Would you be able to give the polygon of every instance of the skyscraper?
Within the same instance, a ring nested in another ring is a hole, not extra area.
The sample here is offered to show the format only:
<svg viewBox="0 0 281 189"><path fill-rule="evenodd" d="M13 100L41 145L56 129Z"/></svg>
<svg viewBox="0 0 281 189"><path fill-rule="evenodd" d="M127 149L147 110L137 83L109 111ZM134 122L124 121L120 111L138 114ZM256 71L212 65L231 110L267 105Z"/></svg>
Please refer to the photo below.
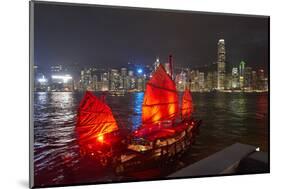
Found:
<svg viewBox="0 0 281 189"><path fill-rule="evenodd" d="M206 82L206 87L208 90L212 90L213 88L213 72L209 72L207 73Z"/></svg>
<svg viewBox="0 0 281 189"><path fill-rule="evenodd" d="M232 89L236 89L239 88L239 77L238 68L237 67L233 67L232 70Z"/></svg>
<svg viewBox="0 0 281 189"><path fill-rule="evenodd" d="M127 68L121 68L120 84L120 88L126 90L127 90L128 86L127 83L128 85L127 78Z"/></svg>
<svg viewBox="0 0 281 189"><path fill-rule="evenodd" d="M242 60L240 63L239 68L239 72L240 76L244 76L245 67L246 63Z"/></svg>
<svg viewBox="0 0 281 189"><path fill-rule="evenodd" d="M110 87L109 87L111 91L114 91L118 89L119 87L119 81L118 83L119 79L119 74L117 69L111 69L110 72Z"/></svg>
<svg viewBox="0 0 281 189"><path fill-rule="evenodd" d="M265 81L264 70L263 69L259 69L257 73L257 77L258 81L257 80L258 84L256 85L258 85L258 89L260 90L264 90L265 88Z"/></svg>
<svg viewBox="0 0 281 189"><path fill-rule="evenodd" d="M177 74L175 78L176 86L178 91L183 91L185 90L187 86L186 77L186 73L183 71L180 72L182 73Z"/></svg>
<svg viewBox="0 0 281 189"><path fill-rule="evenodd" d="M224 39L220 39L218 42L218 57L217 62L218 78L218 84L217 88L220 90L222 90L224 89L225 79L225 64L226 58L225 43Z"/></svg>
<svg viewBox="0 0 281 189"><path fill-rule="evenodd" d="M90 67L89 69L85 69L81 70L80 75L80 90L93 90L92 87L92 70Z"/></svg>
<svg viewBox="0 0 281 189"><path fill-rule="evenodd" d="M252 89L255 90L257 89L257 75L256 71L252 71Z"/></svg>
<svg viewBox="0 0 281 189"><path fill-rule="evenodd" d="M239 74L240 88L243 89L244 87L244 75L245 67L246 63L243 61L241 61L239 65Z"/></svg>
<svg viewBox="0 0 281 189"><path fill-rule="evenodd" d="M244 89L251 90L252 88L252 68L250 67L245 67L244 76Z"/></svg>
<svg viewBox="0 0 281 189"><path fill-rule="evenodd" d="M109 89L109 74L107 72L104 72L103 74L102 72L101 79L102 84L101 91L108 91Z"/></svg>
<svg viewBox="0 0 281 189"><path fill-rule="evenodd" d="M204 76L204 72L199 72L199 83L198 81L199 85L199 90L202 91L204 90L205 86Z"/></svg>

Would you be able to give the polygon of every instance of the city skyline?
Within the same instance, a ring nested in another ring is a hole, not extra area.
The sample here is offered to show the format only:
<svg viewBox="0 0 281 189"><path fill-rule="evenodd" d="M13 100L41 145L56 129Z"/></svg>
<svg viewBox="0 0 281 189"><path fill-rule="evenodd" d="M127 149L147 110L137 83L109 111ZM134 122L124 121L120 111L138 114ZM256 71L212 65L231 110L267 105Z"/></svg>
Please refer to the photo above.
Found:
<svg viewBox="0 0 281 189"><path fill-rule="evenodd" d="M65 67L72 66L76 69L80 70L89 67L113 67L118 68L125 67L129 63L141 65L150 65L155 62L155 57L160 57L160 62L166 62L169 54L174 54L175 67L203 67L217 61L217 41L222 38L226 41L225 45L227 50L226 64L228 65L230 70L237 65L243 60L251 67L256 70L261 67L267 74L268 62L268 18L263 19L246 16L235 16L206 15L202 13L196 13L184 12L180 14L176 11L161 12L161 11L150 12L146 10L130 9L120 11L120 8L82 7L51 5L46 6L44 3L36 5L38 7L35 11L36 18L35 23L35 65L38 65L42 72L47 72L50 66L55 65L61 65Z"/></svg>
<svg viewBox="0 0 281 189"><path fill-rule="evenodd" d="M260 68L255 70L242 60L239 65L235 65L229 73L227 70L226 56L225 39L219 39L217 45L217 62L209 67L209 69L204 71L196 69L185 68L175 71L173 63L174 63L173 56L169 54L169 58L168 62L161 62L157 56L153 64L147 66L130 64L120 69L111 68L103 69L99 69L92 67L81 69L79 79L75 79L65 70L68 70L61 65L50 66L51 74L48 82L48 77L37 71L38 67L34 66L35 80L35 91L106 91L113 92L112 94L122 95L126 92L138 92L146 90L146 84L152 75L158 68L161 63L166 71L175 82L178 91L185 91L187 88L194 92L209 92L213 91L236 92L263 92L268 91L268 79L264 72L264 70Z"/></svg>

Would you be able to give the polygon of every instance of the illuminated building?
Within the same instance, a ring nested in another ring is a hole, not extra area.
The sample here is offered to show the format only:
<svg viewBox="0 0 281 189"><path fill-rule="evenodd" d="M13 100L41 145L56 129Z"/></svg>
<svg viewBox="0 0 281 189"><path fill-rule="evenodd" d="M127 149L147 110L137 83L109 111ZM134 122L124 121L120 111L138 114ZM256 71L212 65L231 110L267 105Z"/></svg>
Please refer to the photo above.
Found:
<svg viewBox="0 0 281 189"><path fill-rule="evenodd" d="M46 77L42 74L38 74L36 81L35 91L47 91L48 89L48 81Z"/></svg>
<svg viewBox="0 0 281 189"><path fill-rule="evenodd" d="M190 89L191 79L190 75L192 74L190 74L191 70L190 69L186 69L185 71L186 75L186 89Z"/></svg>
<svg viewBox="0 0 281 189"><path fill-rule="evenodd" d="M128 78L127 76L128 84L128 90L131 90L136 89L136 77L134 76L134 72L131 70L129 70L128 73Z"/></svg>
<svg viewBox="0 0 281 189"><path fill-rule="evenodd" d="M101 89L100 87L99 89L98 83L98 79L97 75L92 75L91 87L93 91L100 91Z"/></svg>
<svg viewBox="0 0 281 189"><path fill-rule="evenodd" d="M117 69L111 69L110 74L110 81L109 79L110 83L109 81L110 85L110 89L111 91L115 91L118 90L119 86L119 74Z"/></svg>
<svg viewBox="0 0 281 189"><path fill-rule="evenodd" d="M106 71L105 73L102 73L101 76L101 91L108 91L109 89L109 75Z"/></svg>
<svg viewBox="0 0 281 189"><path fill-rule="evenodd" d="M63 75L52 75L51 78L52 82L51 83L51 90L54 91L73 91L73 81L72 76L68 75L70 74L67 74Z"/></svg>
<svg viewBox="0 0 281 189"><path fill-rule="evenodd" d="M176 86L178 91L184 91L187 87L188 89L187 84L187 80L186 73L182 71L181 72L180 74L176 74L175 80Z"/></svg>
<svg viewBox="0 0 281 189"><path fill-rule="evenodd" d="M186 73L182 71L180 75L180 79L182 84L181 83L181 88L182 90L186 90L187 88L187 74Z"/></svg>
<svg viewBox="0 0 281 189"><path fill-rule="evenodd" d="M134 76L134 72L131 70L128 71L128 76L132 76L130 77Z"/></svg>
<svg viewBox="0 0 281 189"><path fill-rule="evenodd" d="M200 89L200 83L202 87L202 82L204 82L204 80L202 78L202 73L201 76L201 81L199 82L200 77L200 73L199 70L191 70L190 73L190 78L189 83L191 92L192 91L199 91Z"/></svg>
<svg viewBox="0 0 281 189"><path fill-rule="evenodd" d="M209 72L207 73L206 82L206 89L208 90L212 90L213 88L213 72Z"/></svg>
<svg viewBox="0 0 281 189"><path fill-rule="evenodd" d="M81 70L80 74L80 78L81 90L88 90L92 91L93 90L92 81L92 69L90 68L91 69L87 69Z"/></svg>
<svg viewBox="0 0 281 189"><path fill-rule="evenodd" d="M240 76L244 76L245 67L246 63L243 61L241 61L239 65L239 74Z"/></svg>
<svg viewBox="0 0 281 189"><path fill-rule="evenodd" d="M229 90L232 89L232 74L231 73L227 73L225 77L225 89Z"/></svg>
<svg viewBox="0 0 281 189"><path fill-rule="evenodd" d="M81 70L80 75L80 90L85 91L85 90L94 91L104 91L106 87L108 91L108 76L107 72L106 74L106 78L105 80L104 70L99 70L95 68L88 68L86 69ZM107 85L107 86L103 86L106 85Z"/></svg>
<svg viewBox="0 0 281 189"><path fill-rule="evenodd" d="M51 73L53 74L57 74L62 72L63 70L63 69L62 65L54 65L52 66L51 67Z"/></svg>
<svg viewBox="0 0 281 189"><path fill-rule="evenodd" d="M126 77L127 75L127 68L121 68L121 75L122 77Z"/></svg>
<svg viewBox="0 0 281 189"><path fill-rule="evenodd" d="M145 86L144 79L143 77L138 77L137 80L137 90L139 91L143 91Z"/></svg>
<svg viewBox="0 0 281 189"><path fill-rule="evenodd" d="M255 90L257 89L257 75L256 71L252 71L252 89Z"/></svg>
<svg viewBox="0 0 281 189"><path fill-rule="evenodd" d="M252 68L250 67L245 67L244 74L244 89L249 91L250 90L252 89Z"/></svg>
<svg viewBox="0 0 281 189"><path fill-rule="evenodd" d="M234 89L238 89L239 87L239 72L237 67L233 67L232 70L232 77L231 88Z"/></svg>
<svg viewBox="0 0 281 189"><path fill-rule="evenodd" d="M130 83L129 88L131 90L136 89L137 84L136 83L136 78L133 76L129 78L129 85Z"/></svg>
<svg viewBox="0 0 281 189"><path fill-rule="evenodd" d="M268 78L264 78L264 90L267 91L268 91Z"/></svg>
<svg viewBox="0 0 281 189"><path fill-rule="evenodd" d="M194 70L191 70L190 73L190 78L189 83L190 89L191 91L195 91L195 87L196 73Z"/></svg>
<svg viewBox="0 0 281 189"><path fill-rule="evenodd" d="M180 74L176 74L175 79L175 81L176 87L178 91L181 91L181 81Z"/></svg>
<svg viewBox="0 0 281 189"><path fill-rule="evenodd" d="M243 61L241 61L239 65L239 78L240 88L243 89L244 87L244 76L245 64L247 64Z"/></svg>
<svg viewBox="0 0 281 189"><path fill-rule="evenodd" d="M199 90L202 91L203 91L205 87L204 88L205 84L204 77L204 72L199 72L198 81Z"/></svg>
<svg viewBox="0 0 281 189"><path fill-rule="evenodd" d="M128 81L127 72L127 68L121 68L120 83L120 87L118 88L126 90L128 89Z"/></svg>
<svg viewBox="0 0 281 189"><path fill-rule="evenodd" d="M257 77L258 81L257 83L259 85L257 86L258 90L265 90L265 81L264 70L263 69L259 69L257 74L258 78Z"/></svg>
<svg viewBox="0 0 281 189"><path fill-rule="evenodd" d="M220 90L222 90L224 89L225 79L225 64L226 58L225 43L224 39L220 39L218 42L218 52L217 69L218 78L217 82L218 80L218 84L217 88Z"/></svg>

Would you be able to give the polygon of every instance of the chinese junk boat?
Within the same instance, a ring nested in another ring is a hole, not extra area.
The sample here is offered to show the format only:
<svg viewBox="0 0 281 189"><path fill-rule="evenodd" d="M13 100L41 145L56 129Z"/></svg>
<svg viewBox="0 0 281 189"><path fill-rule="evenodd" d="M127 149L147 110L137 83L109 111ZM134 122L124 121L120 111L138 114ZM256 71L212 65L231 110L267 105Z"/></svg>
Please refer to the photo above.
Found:
<svg viewBox="0 0 281 189"><path fill-rule="evenodd" d="M184 92L181 105L179 105L179 101L175 83L170 75L168 75L161 63L146 85L146 89L142 106L142 125L136 130L131 132L120 130L109 106L105 104L104 98L99 98L87 91L81 102L78 110L76 130L80 149L80 155L89 157L99 163L104 167L110 165L114 170L116 174L123 174L140 169L144 169L152 165L162 162L169 162L179 157L188 150L195 140L201 121L195 120L192 116L193 110L192 99L189 89Z"/></svg>
<svg viewBox="0 0 281 189"><path fill-rule="evenodd" d="M167 74L163 66L160 64L150 80L147 82L142 109L142 124L139 129L131 133L129 140L127 142L128 144L126 152L121 156L119 164L116 167L116 173L121 173L134 171L138 168L144 168L151 165L155 165L156 162L170 161L180 156L188 150L195 139L201 121L198 121L192 118L193 107L192 102L192 98L189 90L185 90L182 99L182 104L179 108L178 95L175 83L170 75Z"/></svg>

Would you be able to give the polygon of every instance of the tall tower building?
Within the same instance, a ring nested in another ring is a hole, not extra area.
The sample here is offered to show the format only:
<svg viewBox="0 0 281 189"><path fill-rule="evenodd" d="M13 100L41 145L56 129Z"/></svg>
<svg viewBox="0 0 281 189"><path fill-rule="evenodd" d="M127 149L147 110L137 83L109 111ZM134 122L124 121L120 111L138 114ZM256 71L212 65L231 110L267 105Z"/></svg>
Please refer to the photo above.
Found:
<svg viewBox="0 0 281 189"><path fill-rule="evenodd" d="M231 86L232 84L232 89L236 89L239 88L239 77L238 68L237 67L233 67L232 70L232 82Z"/></svg>
<svg viewBox="0 0 281 189"><path fill-rule="evenodd" d="M126 79L127 81L127 68L121 68L120 83L120 88L126 90L128 88L127 83Z"/></svg>
<svg viewBox="0 0 281 189"><path fill-rule="evenodd" d="M244 82L245 78L243 77L245 77L244 73L245 71L245 67L246 63L243 61L241 61L239 65L239 73L240 77L239 75L240 87L242 89L244 89Z"/></svg>
<svg viewBox="0 0 281 189"><path fill-rule="evenodd" d="M199 72L199 90L202 91L204 90L205 86L204 76L204 72Z"/></svg>
<svg viewBox="0 0 281 189"><path fill-rule="evenodd" d="M109 73L105 72L101 74L101 80L102 84L101 91L108 91L109 89Z"/></svg>
<svg viewBox="0 0 281 189"><path fill-rule="evenodd" d="M218 52L217 69L218 73L217 74L218 80L218 84L217 88L220 90L222 90L224 89L225 79L225 64L226 58L225 43L224 39L220 39L218 42Z"/></svg>
<svg viewBox="0 0 281 189"><path fill-rule="evenodd" d="M250 67L245 67L244 76L244 88L248 90L251 90L252 88L252 68Z"/></svg>
<svg viewBox="0 0 281 189"><path fill-rule="evenodd" d="M252 89L255 90L257 89L257 72L253 70L252 73Z"/></svg>
<svg viewBox="0 0 281 189"><path fill-rule="evenodd" d="M119 87L119 81L118 83L119 79L119 74L117 69L111 69L110 72L110 84L109 82L110 86L109 87L111 91L114 91L118 89Z"/></svg>

